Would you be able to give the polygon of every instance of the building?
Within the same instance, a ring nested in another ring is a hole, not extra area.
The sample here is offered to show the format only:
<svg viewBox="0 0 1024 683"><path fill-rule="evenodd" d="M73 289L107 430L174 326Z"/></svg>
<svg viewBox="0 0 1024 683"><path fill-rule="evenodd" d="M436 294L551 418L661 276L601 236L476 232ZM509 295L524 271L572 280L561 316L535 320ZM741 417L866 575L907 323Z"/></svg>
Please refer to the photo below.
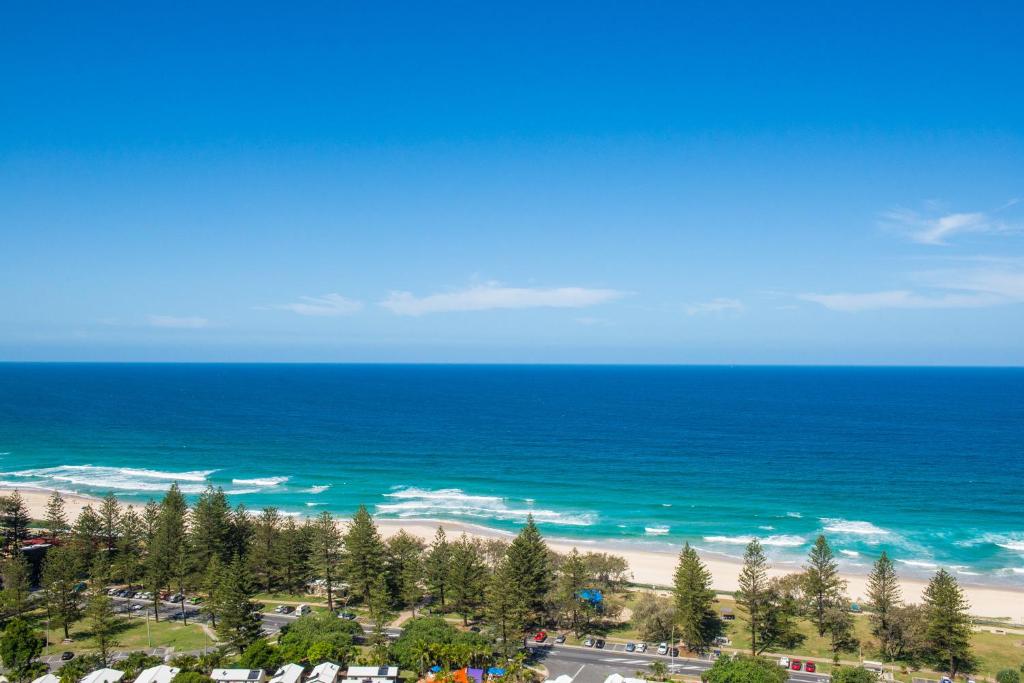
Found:
<svg viewBox="0 0 1024 683"><path fill-rule="evenodd" d="M343 683L397 683L398 680L399 670L397 666L353 666L348 669Z"/></svg>
<svg viewBox="0 0 1024 683"><path fill-rule="evenodd" d="M617 674L612 674L606 678L604 683L648 683L645 679L626 677L616 673Z"/></svg>
<svg viewBox="0 0 1024 683"><path fill-rule="evenodd" d="M331 662L324 662L314 667L307 678L307 683L336 683L340 670L340 666Z"/></svg>
<svg viewBox="0 0 1024 683"><path fill-rule="evenodd" d="M211 673L211 679L219 683L266 683L267 679L265 672L259 669L214 669Z"/></svg>
<svg viewBox="0 0 1024 683"><path fill-rule="evenodd" d="M276 671L270 681L270 683L300 683L304 672L304 667L297 664L285 664Z"/></svg>
<svg viewBox="0 0 1024 683"><path fill-rule="evenodd" d="M91 672L81 679L80 683L117 683L124 677L125 672L109 668L104 668Z"/></svg>
<svg viewBox="0 0 1024 683"><path fill-rule="evenodd" d="M51 673L48 673L44 675L33 680L32 683L59 683L60 681L59 677Z"/></svg>
<svg viewBox="0 0 1024 683"><path fill-rule="evenodd" d="M164 665L160 665L143 670L136 679L134 683L170 683L176 675L180 672L179 668Z"/></svg>

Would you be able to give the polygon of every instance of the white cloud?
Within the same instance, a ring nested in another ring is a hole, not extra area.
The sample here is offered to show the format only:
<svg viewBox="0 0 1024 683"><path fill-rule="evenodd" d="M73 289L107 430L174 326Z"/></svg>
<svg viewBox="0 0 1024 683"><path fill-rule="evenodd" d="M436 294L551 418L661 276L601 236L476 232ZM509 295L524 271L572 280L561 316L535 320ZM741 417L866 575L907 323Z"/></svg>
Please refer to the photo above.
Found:
<svg viewBox="0 0 1024 683"><path fill-rule="evenodd" d="M477 285L461 290L418 297L409 292L399 291L392 292L380 305L399 315L417 316L426 314L444 312L478 311L497 309L519 309L549 307L554 308L583 308L613 301L625 296L625 292L612 289L592 289L576 287L548 288L527 288L505 287L492 282L481 285Z"/></svg>
<svg viewBox="0 0 1024 683"><path fill-rule="evenodd" d="M1019 303L1024 303L1024 270L1002 267L989 268L955 269L928 271L913 274L910 278L929 290L925 293L906 289L855 293L801 294L800 299L816 303L832 310L847 312L886 309L931 309L980 308Z"/></svg>
<svg viewBox="0 0 1024 683"><path fill-rule="evenodd" d="M290 311L300 315L309 316L332 317L352 314L361 310L363 306L361 302L347 298L337 293L330 293L318 297L304 296L297 302L273 306L273 308Z"/></svg>
<svg viewBox="0 0 1024 683"><path fill-rule="evenodd" d="M947 245L949 239L957 235L967 233L1001 233L1014 231L1016 228L998 217L997 214L1017 204L1019 200L1012 200L992 212L963 212L941 213L933 211L924 214L914 211L900 208L885 212L882 216L883 223L894 227L907 235L909 239L920 244L937 245Z"/></svg>
<svg viewBox="0 0 1024 683"><path fill-rule="evenodd" d="M726 298L716 298L709 301L699 303L689 304L684 308L689 316L707 313L736 312L740 312L744 310L744 306L742 302L736 299Z"/></svg>
<svg viewBox="0 0 1024 683"><path fill-rule="evenodd" d="M209 320L202 317L183 317L164 315L149 315L148 320L150 326L162 328L191 329L201 329L209 326Z"/></svg>

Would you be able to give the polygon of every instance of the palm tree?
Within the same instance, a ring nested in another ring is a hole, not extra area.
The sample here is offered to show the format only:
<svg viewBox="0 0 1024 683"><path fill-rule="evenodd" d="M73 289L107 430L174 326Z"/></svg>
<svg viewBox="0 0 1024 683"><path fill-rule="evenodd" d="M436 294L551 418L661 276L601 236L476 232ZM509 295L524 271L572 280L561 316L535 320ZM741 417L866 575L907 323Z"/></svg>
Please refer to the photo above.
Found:
<svg viewBox="0 0 1024 683"><path fill-rule="evenodd" d="M666 664L661 661L654 661L649 664L650 678L657 681L664 681L668 675L668 669ZM638 677L642 676L642 672L637 672Z"/></svg>
<svg viewBox="0 0 1024 683"><path fill-rule="evenodd" d="M412 643L411 647L412 653L419 665L419 672L421 675L425 674L428 668L427 664L432 658L434 649L432 644L423 639L418 639Z"/></svg>

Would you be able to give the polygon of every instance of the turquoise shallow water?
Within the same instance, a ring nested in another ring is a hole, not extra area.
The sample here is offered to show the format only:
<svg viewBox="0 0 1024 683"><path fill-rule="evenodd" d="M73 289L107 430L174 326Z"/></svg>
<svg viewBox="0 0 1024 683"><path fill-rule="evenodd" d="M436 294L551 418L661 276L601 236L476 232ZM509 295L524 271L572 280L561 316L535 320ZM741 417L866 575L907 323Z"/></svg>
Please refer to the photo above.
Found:
<svg viewBox="0 0 1024 683"><path fill-rule="evenodd" d="M456 519L511 530L531 511L548 534L594 542L639 544L657 549L688 541L708 551L738 557L749 537L759 536L779 562L798 562L818 532L826 532L849 571L863 571L880 549L888 549L908 575L927 574L940 564L958 573L965 582L1024 586L1024 371L1017 369L945 369L467 366L0 364L0 485L51 487L144 500L176 481L191 495L212 482L252 509L269 504L300 515L327 509L346 515L362 502L383 517Z"/></svg>

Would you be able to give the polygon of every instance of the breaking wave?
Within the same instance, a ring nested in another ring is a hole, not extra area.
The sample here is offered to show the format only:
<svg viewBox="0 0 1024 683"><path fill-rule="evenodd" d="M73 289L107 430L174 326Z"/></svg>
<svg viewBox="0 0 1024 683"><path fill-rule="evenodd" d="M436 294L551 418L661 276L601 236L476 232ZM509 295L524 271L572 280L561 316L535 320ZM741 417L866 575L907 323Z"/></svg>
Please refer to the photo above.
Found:
<svg viewBox="0 0 1024 683"><path fill-rule="evenodd" d="M658 526L650 527L645 527L645 534L650 535L664 535L669 533L671 527L663 525Z"/></svg>
<svg viewBox="0 0 1024 683"><path fill-rule="evenodd" d="M286 476L276 476L278 477L255 478L244 479L236 478L231 480L233 484L245 486L252 486L264 488L268 488L280 485L288 481L290 477Z"/></svg>
<svg viewBox="0 0 1024 683"><path fill-rule="evenodd" d="M807 542L802 536L780 534L763 537L757 537L750 535L728 536L721 535L717 536L703 536L704 542L736 545L746 545L756 538L763 546L780 547L798 547L803 545Z"/></svg>
<svg viewBox="0 0 1024 683"><path fill-rule="evenodd" d="M534 508L527 505L513 506L504 498L496 496L472 495L456 488L434 490L406 487L384 495L398 502L380 504L376 506L377 513L402 518L428 518L435 516L462 517L522 522L531 514L537 522L556 525L587 526L594 524L597 515L590 513L565 513L552 510Z"/></svg>
<svg viewBox="0 0 1024 683"><path fill-rule="evenodd" d="M67 489L69 485L93 490L106 491L110 490L127 491L165 491L176 481L183 493L200 493L205 489L207 477L217 470L201 470L173 472L146 469L83 465L63 465L55 467L31 469L8 473L8 476L30 479L25 484L40 488Z"/></svg>
<svg viewBox="0 0 1024 683"><path fill-rule="evenodd" d="M819 520L824 526L824 531L840 534L847 534L867 536L881 536L891 534L888 530L880 528L869 522L865 521L851 521L838 518L823 518Z"/></svg>

